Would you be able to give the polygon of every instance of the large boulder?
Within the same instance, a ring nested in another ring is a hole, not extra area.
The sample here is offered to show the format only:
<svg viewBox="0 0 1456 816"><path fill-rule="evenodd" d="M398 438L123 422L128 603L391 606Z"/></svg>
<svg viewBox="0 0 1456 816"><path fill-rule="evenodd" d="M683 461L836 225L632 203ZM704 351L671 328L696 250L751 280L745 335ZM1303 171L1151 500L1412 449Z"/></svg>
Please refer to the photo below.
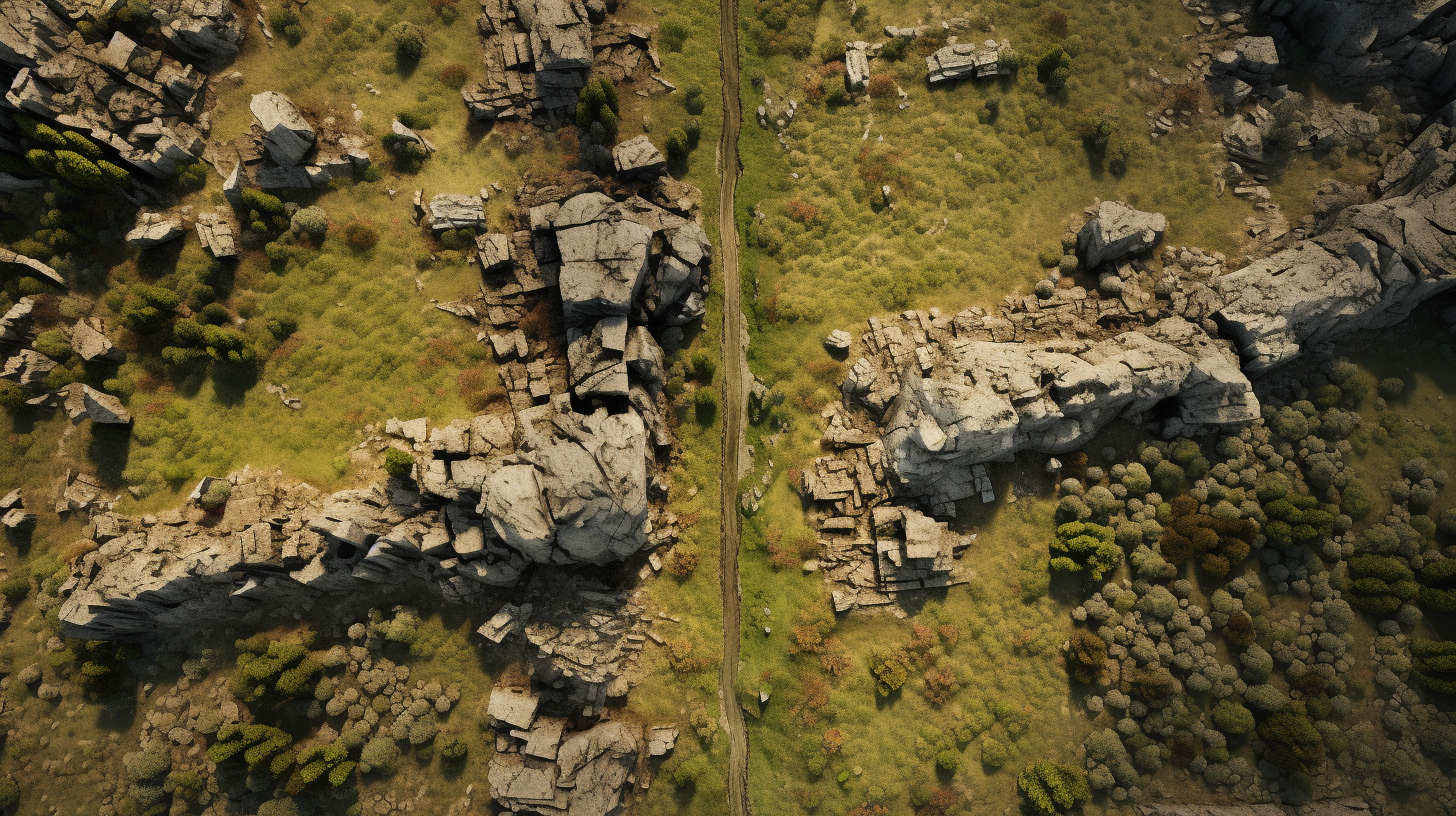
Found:
<svg viewBox="0 0 1456 816"><path fill-rule="evenodd" d="M1157 245L1167 228L1167 220L1162 214L1142 212L1122 202L1107 201L1100 205L1096 216L1087 222L1078 235L1078 248L1086 268L1093 269L1105 263L1113 263L1147 252Z"/></svg>
<svg viewBox="0 0 1456 816"><path fill-rule="evenodd" d="M249 108L263 133L265 149L270 160L282 167L294 167L302 164L314 146L317 138L314 129L301 112L287 96L274 91L267 91L251 97Z"/></svg>
<svg viewBox="0 0 1456 816"><path fill-rule="evenodd" d="M106 424L131 424L132 417L117 397L99 391L81 383L74 383L64 387L61 392L64 396L64 405L72 424L78 424L82 419L89 418L97 423Z"/></svg>
<svg viewBox="0 0 1456 816"><path fill-rule="evenodd" d="M658 175L665 169L666 160L646 135L641 135L620 143L613 148L612 154L615 167L619 176L631 178L648 178Z"/></svg>
<svg viewBox="0 0 1456 816"><path fill-rule="evenodd" d="M73 351L87 363L118 363L125 360L125 352L114 346L104 332L100 318L80 319L71 330L71 342Z"/></svg>
<svg viewBox="0 0 1456 816"><path fill-rule="evenodd" d="M186 229L180 217L146 211L139 212L135 225L125 236L125 240L128 244L143 249L158 246L186 235Z"/></svg>
<svg viewBox="0 0 1456 816"><path fill-rule="evenodd" d="M485 228L484 204L479 196L467 194L446 194L433 195L428 206L429 227L436 232L454 229L468 228L477 230Z"/></svg>

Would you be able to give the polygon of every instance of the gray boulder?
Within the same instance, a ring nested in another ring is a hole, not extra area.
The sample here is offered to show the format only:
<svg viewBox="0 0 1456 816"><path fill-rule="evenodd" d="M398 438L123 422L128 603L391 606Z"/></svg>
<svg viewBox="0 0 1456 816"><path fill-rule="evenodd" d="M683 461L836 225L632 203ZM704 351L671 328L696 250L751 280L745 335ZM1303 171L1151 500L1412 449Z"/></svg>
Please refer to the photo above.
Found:
<svg viewBox="0 0 1456 816"><path fill-rule="evenodd" d="M64 406L72 423L77 425L82 419L89 418L98 423L105 424L130 424L133 419L117 397L99 391L80 383L74 383L64 387L61 392L64 397Z"/></svg>
<svg viewBox="0 0 1456 816"><path fill-rule="evenodd" d="M650 178L663 172L666 166L666 161L661 153L646 135L641 135L615 145L612 152L613 161L619 176L631 178Z"/></svg>
<svg viewBox="0 0 1456 816"><path fill-rule="evenodd" d="M249 108L256 122L263 132L265 149L270 160L282 167L294 167L302 164L314 146L316 137L314 129L288 97L275 91L268 91L252 96Z"/></svg>
<svg viewBox="0 0 1456 816"><path fill-rule="evenodd" d="M139 248L151 248L172 241L185 235L187 231L180 217L166 215L161 213L143 211L138 214L135 226L125 237L126 243Z"/></svg>
<svg viewBox="0 0 1456 816"><path fill-rule="evenodd" d="M1103 202L1099 207L1097 215L1086 223L1078 235L1078 248L1086 268L1093 269L1105 263L1120 261L1149 251L1160 241L1167 227L1167 220L1162 214L1142 212L1122 202Z"/></svg>
<svg viewBox="0 0 1456 816"><path fill-rule="evenodd" d="M485 225L484 204L478 196L466 194L447 194L433 195L428 206L429 227L436 232L460 228L483 229Z"/></svg>
<svg viewBox="0 0 1456 816"><path fill-rule="evenodd" d="M854 43L846 50L845 61L845 81L846 89L852 93L860 92L866 89L870 71L868 56L863 43Z"/></svg>
<svg viewBox="0 0 1456 816"><path fill-rule="evenodd" d="M95 317L80 320L73 326L70 337L73 351L88 363L105 362L119 363L125 360L125 352L114 346L104 333L101 320Z"/></svg>
<svg viewBox="0 0 1456 816"><path fill-rule="evenodd" d="M201 213L196 220L195 227L201 244L211 255L220 260L229 260L237 257L238 253L235 230L228 215L218 212Z"/></svg>

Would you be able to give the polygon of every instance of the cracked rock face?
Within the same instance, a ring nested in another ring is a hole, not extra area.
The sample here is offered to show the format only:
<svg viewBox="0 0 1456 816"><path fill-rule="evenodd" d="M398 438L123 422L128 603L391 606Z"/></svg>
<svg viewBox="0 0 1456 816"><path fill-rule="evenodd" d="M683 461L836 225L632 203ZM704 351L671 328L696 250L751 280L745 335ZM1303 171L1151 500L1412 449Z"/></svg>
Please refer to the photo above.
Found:
<svg viewBox="0 0 1456 816"><path fill-rule="evenodd" d="M1353 330L1385 327L1405 319L1418 304L1456 285L1456 169L1451 152L1456 106L1450 106L1387 169L1379 184L1390 193L1380 201L1346 207L1338 212L1322 233L1298 245L1211 281L1222 305L1212 314L1226 335L1236 340L1247 371L1262 372L1296 357L1306 345L1327 342Z"/></svg>
<svg viewBox="0 0 1456 816"><path fill-rule="evenodd" d="M107 43L87 44L68 22L39 0L14 0L0 9L0 60L14 77L5 96L7 103L26 114L87 133L116 150L122 160L152 177L167 178L203 155L205 131L198 124L207 76L196 68L131 41L124 33L116 32Z"/></svg>
<svg viewBox="0 0 1456 816"><path fill-rule="evenodd" d="M1024 449L1056 453L1077 449L1116 416L1147 412L1165 400L1181 398L1178 413L1189 426L1237 425L1258 416L1258 403L1228 350L1179 317L1171 317L1140 332L1129 332L1102 341L1060 340L1012 344L970 340L932 346L929 377L918 365L907 366L901 377L900 390L880 421L891 492L916 498L938 509L978 493L970 466L1006 458ZM856 376L866 370L857 366L844 386L850 399L870 392Z"/></svg>
<svg viewBox="0 0 1456 816"><path fill-rule="evenodd" d="M1448 48L1455 34L1451 22L1456 19L1456 9L1446 2L1394 3L1387 0L1285 0L1259 7L1274 22L1270 29L1277 39L1300 41L1309 51L1310 67L1326 82L1342 85L1352 85L1403 80L1423 85L1438 98L1449 98L1456 89L1456 52Z"/></svg>
<svg viewBox="0 0 1456 816"><path fill-rule="evenodd" d="M234 618L258 620L270 609L305 609L320 593L388 598L402 586L422 587L448 603L487 604L499 588L521 586L535 569L614 564L676 539L674 523L651 524L657 452L674 444L663 416L662 353L653 334L701 302L710 247L698 222L633 196L620 203L598 192L560 191L558 199L537 195L515 217L540 226L513 234L500 278L488 276L481 307L511 339L495 343L512 410L433 426L426 419L390 420L373 444L409 450L415 458L414 479L326 496L254 475L240 475L220 520L193 510L140 519L112 517L92 537L101 548L78 562L60 615L67 633L88 638L148 639L177 628ZM635 608L626 597L594 601L576 613L601 619L591 633L577 633L566 619L534 627L574 601L547 594L481 633L496 643L519 632L548 657L540 670L584 691L586 704L600 706L621 673L632 626L613 623L615 610ZM517 324L527 308L568 309L566 325L599 327L599 355L615 359L625 398L611 404L585 399L569 383L566 337L527 337ZM575 298L543 282L528 291L510 279L525 266L562 265L564 257L600 280L582 285L595 294ZM67 393L68 410L103 422L128 420L118 401L78 384ZM28 333L28 302L5 319L19 338ZM560 231L590 227L591 239L559 246ZM632 280L614 279L610 271L624 256L635 271ZM198 219L217 241L217 220ZM477 309L461 304L449 310L468 317Z"/></svg>

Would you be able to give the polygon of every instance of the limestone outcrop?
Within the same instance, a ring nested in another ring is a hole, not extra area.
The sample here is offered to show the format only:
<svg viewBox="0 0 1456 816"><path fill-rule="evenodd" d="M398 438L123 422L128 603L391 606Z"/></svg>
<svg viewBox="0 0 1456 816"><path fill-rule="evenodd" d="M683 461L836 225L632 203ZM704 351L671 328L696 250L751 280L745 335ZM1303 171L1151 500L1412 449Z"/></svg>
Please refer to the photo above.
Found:
<svg viewBox="0 0 1456 816"><path fill-rule="evenodd" d="M1098 292L1088 292L1066 280L1041 282L1034 297L1007 298L997 314L971 309L950 317L933 310L871 321L843 387L843 403L825 411L824 444L834 450L805 475L804 492L820 509L821 535L830 553L836 536L858 537L871 511L885 505L917 504L940 517L953 516L956 501L984 494L988 483L977 467L1028 451L1055 454L1079 448L1116 417L1147 419L1171 436L1237 428L1259 416L1259 406L1249 379L1352 331L1393 325L1427 299L1456 287L1456 106L1455 102L1430 119L1405 150L1388 162L1375 186L1380 199L1359 204L1359 191L1326 190L1325 222L1298 244L1236 270L1186 249L1164 249L1162 272L1141 260L1166 230L1166 219L1113 202L1099 205L1079 233L1078 246L1084 268L1102 273ZM1354 124L1345 135L1363 139L1365 115L1318 105L1305 121L1335 118ZM848 572L830 580L846 592L857 588Z"/></svg>
<svg viewBox="0 0 1456 816"><path fill-rule="evenodd" d="M193 66L136 43L119 31L104 43L87 43L68 20L39 0L15 0L0 10L0 62L12 78L5 96L9 106L28 115L85 133L143 174L166 179L203 155L207 126L201 115L207 75Z"/></svg>
<svg viewBox="0 0 1456 816"><path fill-rule="evenodd" d="M646 786L636 776L648 757L663 757L672 751L679 733L675 725L660 725L646 729L640 724L588 716L586 725L563 715L557 691L515 687L498 683L492 690L488 702L488 719L497 730L496 749L489 762L488 777L492 797L505 813L526 813L547 816L604 816L619 812L625 794L636 784Z"/></svg>
<svg viewBox="0 0 1456 816"><path fill-rule="evenodd" d="M304 609L322 593L389 598L406 586L424 589L450 603L485 604L503 587L519 587L543 568L613 565L676 542L676 520L661 511L657 453L674 442L663 417L661 353L655 334L674 328L702 297L710 248L693 212L676 214L640 196L682 192L664 182L610 199L603 180L584 175L565 187L523 188L505 269L475 301L448 305L448 310L516 337L501 368L511 410L433 426L425 418L390 421L370 439L376 451L399 448L414 457L412 478L329 496L244 471L219 519L194 508L135 520L110 515L92 534L98 549L78 561L60 614L65 630L76 637L141 640L212 621L261 619L270 609ZM581 705L598 707L626 689L618 683L643 639L640 606L631 596L604 588L584 588L574 595L557 591L572 579L553 573L548 588L481 635L496 643L519 633L542 658L537 673L571 687ZM559 310L566 333L615 317L619 342L599 354L616 352L622 381L619 399L572 388L568 336L527 338L518 324L529 310ZM78 384L66 396L71 415L116 422L126 415L115 399ZM554 264L572 285L522 287L512 269L529 264L537 270ZM670 261L697 275L691 287L669 273ZM617 279L611 270L630 268L636 278ZM622 231L643 240L623 242L612 237ZM593 224L592 234L567 234ZM25 314L11 321L24 332Z"/></svg>
<svg viewBox="0 0 1456 816"><path fill-rule="evenodd" d="M487 81L462 90L462 98L473 119L485 121L520 119L558 122L570 119L590 71L615 82L643 79L661 66L647 28L607 21L608 4L600 0L486 0L475 24L485 43ZM655 76L652 83L643 83L645 93L662 93L672 87Z"/></svg>
<svg viewBox="0 0 1456 816"><path fill-rule="evenodd" d="M338 117L325 117L317 124L288 97L278 92L268 91L252 96L249 106L254 122L250 133L235 142L237 161L225 187L230 199L237 199L244 181L249 180L261 189L306 188L325 186L334 179L347 178L370 165L371 158L366 148L370 137L343 128ZM241 205L239 199L231 201L236 206Z"/></svg>
<svg viewBox="0 0 1456 816"><path fill-rule="evenodd" d="M1016 69L1016 55L1007 41L987 40L981 44L963 43L948 45L939 49L926 58L928 84L933 85L968 78L986 78L1011 75Z"/></svg>
<svg viewBox="0 0 1456 816"><path fill-rule="evenodd" d="M1456 162L1450 150L1456 141L1456 107L1448 106L1404 151L1387 165L1378 186L1387 195L1379 201L1342 208L1317 236L1210 282L1221 303L1212 315L1224 334L1237 342L1246 369L1257 374L1296 357L1305 346L1327 342L1353 330L1384 327L1402 321L1418 304L1456 285L1456 193Z"/></svg>

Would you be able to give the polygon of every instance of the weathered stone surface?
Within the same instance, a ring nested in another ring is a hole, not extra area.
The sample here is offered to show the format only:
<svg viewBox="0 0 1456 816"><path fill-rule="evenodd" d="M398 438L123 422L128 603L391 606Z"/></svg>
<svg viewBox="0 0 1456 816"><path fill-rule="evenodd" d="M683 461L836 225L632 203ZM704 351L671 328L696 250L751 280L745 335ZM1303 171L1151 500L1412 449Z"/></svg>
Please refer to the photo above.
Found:
<svg viewBox="0 0 1456 816"><path fill-rule="evenodd" d="M851 44L846 50L844 63L845 67L845 81L846 89L852 93L860 92L866 89L870 72L869 61L865 43L856 42Z"/></svg>
<svg viewBox="0 0 1456 816"><path fill-rule="evenodd" d="M269 158L279 166L290 167L301 165L315 145L316 135L313 127L288 97L275 91L268 91L252 96L249 108L256 122L263 132L264 145Z"/></svg>
<svg viewBox="0 0 1456 816"><path fill-rule="evenodd" d="M627 177L649 178L661 173L665 169L666 161L661 153L646 135L640 135L617 144L612 151L613 162L619 175Z"/></svg>
<svg viewBox="0 0 1456 816"><path fill-rule="evenodd" d="M1012 74L1015 69L1015 55L1007 41L986 40L983 44L961 43L944 46L926 58L928 83L933 84L969 78L983 78Z"/></svg>
<svg viewBox="0 0 1456 816"><path fill-rule="evenodd" d="M137 44L119 31L106 43L89 43L74 30L71 21L56 14L40 0L16 0L5 5L0 17L0 59L12 80L5 97L9 105L25 114L85 133L113 150L123 163L151 176L165 179L201 156L206 144L197 125L207 75L168 56Z"/></svg>
<svg viewBox="0 0 1456 816"><path fill-rule="evenodd" d="M1212 315L1226 333L1237 341L1247 370L1260 372L1292 359L1308 344L1329 341L1353 330L1389 326L1404 319L1419 303L1456 286L1456 189L1452 185L1456 162L1448 151L1452 138L1449 126L1436 121L1427 132L1437 134L1436 140L1419 137L1411 148L1418 153L1400 163L1410 169L1404 177L1390 177L1385 187L1396 194L1377 202L1346 207L1339 212L1321 235L1210 282L1223 303ZM1456 118L1450 107L1444 116Z"/></svg>
<svg viewBox="0 0 1456 816"><path fill-rule="evenodd" d="M1078 249L1087 268L1094 269L1102 264L1119 261L1151 250L1161 239L1167 227L1166 218L1161 214L1142 212L1124 203L1107 201L1100 204L1097 216L1089 220L1078 235Z"/></svg>
<svg viewBox="0 0 1456 816"><path fill-rule="evenodd" d="M477 195L444 193L433 196L428 206L430 228L437 232L459 228L483 229L485 225L484 203Z"/></svg>
<svg viewBox="0 0 1456 816"><path fill-rule="evenodd" d="M60 390L65 399L65 408L73 424L78 424L83 418L89 418L98 423L107 424L130 424L133 418L117 398L80 383L73 383Z"/></svg>
<svg viewBox="0 0 1456 816"><path fill-rule="evenodd" d="M197 219L195 226L200 241L205 249L217 259L224 260L236 258L238 253L235 230L229 216L220 212L201 213Z"/></svg>
<svg viewBox="0 0 1456 816"><path fill-rule="evenodd" d="M51 267L35 259L19 254L7 249L0 248L0 270L10 274L20 275L33 278L42 282L63 288L67 288L64 278Z"/></svg>
<svg viewBox="0 0 1456 816"><path fill-rule="evenodd" d="M187 231L180 217L167 215L160 213L143 211L138 213L136 225L125 237L126 243L141 248L151 248L182 237Z"/></svg>
<svg viewBox="0 0 1456 816"><path fill-rule="evenodd" d="M121 362L125 360L125 352L114 346L105 334L99 317L80 320L73 326L70 337L73 350L84 360L89 363L100 362Z"/></svg>
<svg viewBox="0 0 1456 816"><path fill-rule="evenodd" d="M824 343L825 347L833 351L848 351L852 344L853 340L852 335L848 332L841 329L835 329L825 338Z"/></svg>

